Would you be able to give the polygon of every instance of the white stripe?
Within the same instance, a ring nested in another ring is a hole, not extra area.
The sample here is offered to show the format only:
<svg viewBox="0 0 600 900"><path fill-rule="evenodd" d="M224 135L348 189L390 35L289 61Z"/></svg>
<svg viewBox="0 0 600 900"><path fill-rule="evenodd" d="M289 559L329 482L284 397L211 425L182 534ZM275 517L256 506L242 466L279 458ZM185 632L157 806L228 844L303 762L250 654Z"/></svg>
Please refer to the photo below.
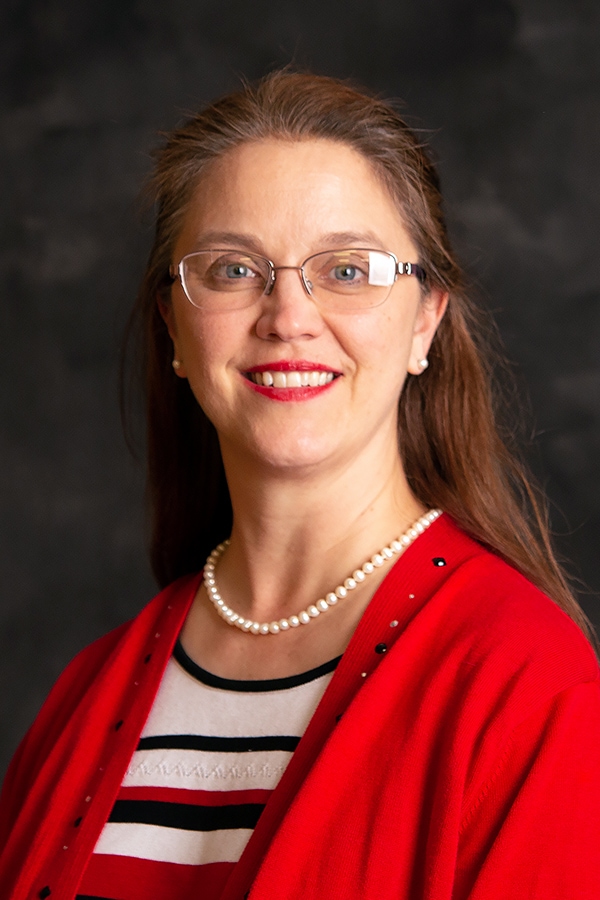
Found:
<svg viewBox="0 0 600 900"><path fill-rule="evenodd" d="M307 683L286 690L261 692L235 692L205 685L186 672L172 657L167 667L141 737L164 734L201 734L211 736L254 736L280 734L302 735L333 674L329 673Z"/></svg>
<svg viewBox="0 0 600 900"><path fill-rule="evenodd" d="M266 751L226 753L173 749L159 750L141 750L134 753L122 783L124 787L148 786L217 791L260 789L270 790L275 787L287 765L292 754L286 751Z"/></svg>
<svg viewBox="0 0 600 900"><path fill-rule="evenodd" d="M241 855L252 833L251 829L218 830L209 832L197 832L146 824L108 823L103 830L94 850L94 854L107 854L132 857L163 862L196 865L218 862L237 862Z"/></svg>

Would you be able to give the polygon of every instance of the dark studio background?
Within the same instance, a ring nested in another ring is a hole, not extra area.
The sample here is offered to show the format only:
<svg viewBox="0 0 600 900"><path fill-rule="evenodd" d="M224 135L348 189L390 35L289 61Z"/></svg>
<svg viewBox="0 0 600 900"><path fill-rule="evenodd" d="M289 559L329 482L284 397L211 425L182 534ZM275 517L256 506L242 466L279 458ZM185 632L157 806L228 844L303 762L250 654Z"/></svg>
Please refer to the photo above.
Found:
<svg viewBox="0 0 600 900"><path fill-rule="evenodd" d="M58 673L79 648L139 610L155 591L146 561L142 467L131 460L123 440L118 412L117 375L120 336L151 236L135 205L157 132L174 126L182 113L237 85L240 73L251 78L292 59L321 73L353 78L386 95L404 97L412 121L427 128L440 165L454 241L495 314L523 396L531 405L529 460L550 495L558 548L589 587L580 596L591 617L600 625L600 466L600 255L597 248L600 201L600 4L595 0L237 0L100 0L91 4L74 0L4 1L0 15L1 219L0 228L2 419L0 438L2 500L0 634L0 772Z"/></svg>

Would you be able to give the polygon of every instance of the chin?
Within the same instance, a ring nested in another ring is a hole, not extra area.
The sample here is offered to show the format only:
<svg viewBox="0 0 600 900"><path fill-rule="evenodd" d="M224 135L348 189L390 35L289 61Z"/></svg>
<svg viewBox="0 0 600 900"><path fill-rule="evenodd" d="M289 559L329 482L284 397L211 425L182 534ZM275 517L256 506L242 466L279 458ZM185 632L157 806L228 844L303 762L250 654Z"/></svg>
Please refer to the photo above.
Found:
<svg viewBox="0 0 600 900"><path fill-rule="evenodd" d="M324 441L322 434L319 438L297 437L287 435L285 439L280 438L267 444L261 440L254 449L253 455L266 466L284 471L308 469L326 462L334 452L334 448Z"/></svg>

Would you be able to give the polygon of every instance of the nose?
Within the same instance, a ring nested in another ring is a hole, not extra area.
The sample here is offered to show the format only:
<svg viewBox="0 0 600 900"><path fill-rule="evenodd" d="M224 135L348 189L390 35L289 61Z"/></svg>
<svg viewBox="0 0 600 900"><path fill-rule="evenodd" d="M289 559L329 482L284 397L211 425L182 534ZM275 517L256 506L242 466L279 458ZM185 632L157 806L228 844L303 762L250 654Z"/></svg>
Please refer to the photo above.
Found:
<svg viewBox="0 0 600 900"><path fill-rule="evenodd" d="M289 270L298 271L300 274L300 280L307 294L310 296L310 292L305 281L304 271L302 266L272 266L272 280L265 290L265 294L270 295L275 285L277 279L276 272L283 270Z"/></svg>
<svg viewBox="0 0 600 900"><path fill-rule="evenodd" d="M279 340L289 342L296 340L306 340L318 336L324 330L324 322L319 309L310 295L302 277L302 267L280 266L275 268L272 282L260 301L260 315L256 325L256 330L259 337L274 341ZM297 272L297 276L292 275L293 270Z"/></svg>

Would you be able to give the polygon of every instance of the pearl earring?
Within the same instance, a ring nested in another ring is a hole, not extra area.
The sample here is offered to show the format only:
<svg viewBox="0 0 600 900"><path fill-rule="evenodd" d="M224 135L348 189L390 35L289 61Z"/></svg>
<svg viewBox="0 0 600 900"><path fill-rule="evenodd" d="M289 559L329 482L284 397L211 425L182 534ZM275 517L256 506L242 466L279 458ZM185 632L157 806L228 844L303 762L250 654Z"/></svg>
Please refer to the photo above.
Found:
<svg viewBox="0 0 600 900"><path fill-rule="evenodd" d="M419 367L423 370L424 370L428 367L429 363L427 359L428 358L424 358L418 361L418 363Z"/></svg>
<svg viewBox="0 0 600 900"><path fill-rule="evenodd" d="M179 370L181 367L181 362L179 359L175 358L172 362L172 366L175 371Z"/></svg>

